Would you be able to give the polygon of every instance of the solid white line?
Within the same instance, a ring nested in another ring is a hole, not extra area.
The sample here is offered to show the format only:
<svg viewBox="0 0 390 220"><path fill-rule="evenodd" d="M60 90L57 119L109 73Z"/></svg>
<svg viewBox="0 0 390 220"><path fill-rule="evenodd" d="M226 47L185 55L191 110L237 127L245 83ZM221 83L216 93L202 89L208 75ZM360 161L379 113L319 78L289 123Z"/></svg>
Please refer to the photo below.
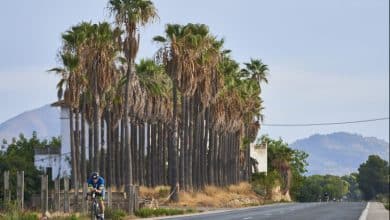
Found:
<svg viewBox="0 0 390 220"><path fill-rule="evenodd" d="M365 208L361 214L359 218L359 220L366 220L367 218L368 211L370 204L370 202L367 202L367 204Z"/></svg>

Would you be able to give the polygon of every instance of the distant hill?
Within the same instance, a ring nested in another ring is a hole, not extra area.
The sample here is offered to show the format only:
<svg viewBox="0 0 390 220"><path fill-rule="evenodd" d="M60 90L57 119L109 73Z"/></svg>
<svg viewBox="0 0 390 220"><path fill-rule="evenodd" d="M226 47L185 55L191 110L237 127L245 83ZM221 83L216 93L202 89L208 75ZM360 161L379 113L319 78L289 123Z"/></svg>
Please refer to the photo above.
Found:
<svg viewBox="0 0 390 220"><path fill-rule="evenodd" d="M27 111L12 118L0 124L0 140L7 139L5 140L11 141L13 137L18 137L21 132L27 137L31 137L33 130L37 132L39 138L49 138L60 135L60 121L59 119L60 115L59 108L55 107L51 107L50 105L46 105L39 108Z"/></svg>
<svg viewBox="0 0 390 220"><path fill-rule="evenodd" d="M334 133L325 135L316 134L307 138L298 140L291 144L290 145L292 148L302 150L309 154L308 163L309 163L308 172L309 175L314 174L329 174L342 175L357 171L360 164L366 161L369 155L374 154L379 155L382 159L389 160L389 143L383 140L378 139L374 137L364 137L360 135L343 132Z"/></svg>

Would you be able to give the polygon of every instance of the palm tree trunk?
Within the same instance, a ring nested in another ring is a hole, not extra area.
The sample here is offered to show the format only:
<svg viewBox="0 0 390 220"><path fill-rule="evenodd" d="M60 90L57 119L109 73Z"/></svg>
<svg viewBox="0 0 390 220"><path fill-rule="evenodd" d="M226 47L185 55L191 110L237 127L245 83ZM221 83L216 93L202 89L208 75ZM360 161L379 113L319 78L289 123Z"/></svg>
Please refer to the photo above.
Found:
<svg viewBox="0 0 390 220"><path fill-rule="evenodd" d="M129 173L124 171L127 170L128 167L126 161L124 160L126 160L128 156L126 154L127 150L126 143L126 137L125 132L126 123L124 119L122 119L121 122L121 138L120 157L120 178L120 185L123 186L127 183L125 182L128 181L127 175Z"/></svg>
<svg viewBox="0 0 390 220"><path fill-rule="evenodd" d="M105 178L106 178L106 153L104 148L101 148L100 153L99 151L100 158L99 156L100 160L100 163L99 161L100 167L100 173L102 174L99 174Z"/></svg>
<svg viewBox="0 0 390 220"><path fill-rule="evenodd" d="M146 177L147 186L151 187L152 185L152 157L151 140L150 142L151 136L151 127L150 123L147 123L146 127L147 129L147 139L146 137L147 144L146 142L147 148L147 170L146 168L147 174L147 179Z"/></svg>
<svg viewBox="0 0 390 220"><path fill-rule="evenodd" d="M157 150L158 150L157 159L158 178L157 183L158 185L162 185L163 183L163 140L164 142L163 133L163 124L160 120L157 125L157 135L158 139Z"/></svg>
<svg viewBox="0 0 390 220"><path fill-rule="evenodd" d="M194 160L193 161L194 155L194 140L193 136L194 126L194 103L193 98L190 98L189 101L188 109L189 115L189 127L188 131L189 141L189 146L188 155L189 153L188 160L188 184L191 189L194 188L193 174Z"/></svg>
<svg viewBox="0 0 390 220"><path fill-rule="evenodd" d="M157 125L153 124L151 126L151 174L152 172L151 179L152 187L154 187L157 185L156 182L156 174L157 176L156 167L156 160L157 156L156 145L156 126Z"/></svg>
<svg viewBox="0 0 390 220"><path fill-rule="evenodd" d="M199 147L198 142L199 138L198 135L199 129L198 125L199 119L198 120L199 115L198 115L196 98L194 96L193 101L193 135L193 155L192 153L193 160L192 171L193 186L194 190L198 190L199 189L198 166L198 157Z"/></svg>
<svg viewBox="0 0 390 220"><path fill-rule="evenodd" d="M74 121L73 110L70 106L69 111L70 138L71 160L71 168L72 166L71 177L72 185L75 186L75 184L77 181L77 165L76 154L74 136Z"/></svg>
<svg viewBox="0 0 390 220"><path fill-rule="evenodd" d="M204 169L206 164L204 159L206 155L204 137L205 132L204 125L204 113L200 111L199 120L199 164L198 174L199 180L199 189L202 190L204 189L205 185L205 178L207 175L207 174Z"/></svg>
<svg viewBox="0 0 390 220"><path fill-rule="evenodd" d="M250 154L250 144L248 141L246 144L245 152L246 152L245 156L246 164L247 168L246 166L246 179L244 180L249 181L251 178L251 171ZM245 137L246 139L249 135L249 132L247 127L245 127Z"/></svg>
<svg viewBox="0 0 390 220"><path fill-rule="evenodd" d="M136 177L137 175L136 169L137 169L136 161L137 149L136 143L137 141L137 127L136 122L132 122L130 128L131 126L131 130L130 132L131 136L130 141L131 151L131 155L134 155L134 157L132 157L132 166L133 180L132 184L136 183L137 181Z"/></svg>
<svg viewBox="0 0 390 220"><path fill-rule="evenodd" d="M204 117L203 118L203 141L203 147L202 164L202 168L203 184L202 182L203 187L208 183L207 166L207 154L209 146L209 128L208 130L210 118L209 108L206 108Z"/></svg>
<svg viewBox="0 0 390 220"><path fill-rule="evenodd" d="M170 135L172 139L168 148L168 168L170 175L171 179L169 180L169 184L171 188L171 192L172 196L171 196L170 200L176 202L179 200L178 190L179 190L177 187L178 183L178 179L177 156L177 146L178 132L177 107L178 109L177 102L177 79L174 79L173 82L173 114L172 119L170 125Z"/></svg>
<svg viewBox="0 0 390 220"><path fill-rule="evenodd" d="M163 185L167 185L168 183L168 179L167 168L166 164L167 164L168 151L169 139L170 139L169 134L169 125L166 123L164 123L163 138L164 142L163 143L163 177L164 177L163 181Z"/></svg>
<svg viewBox="0 0 390 220"><path fill-rule="evenodd" d="M120 122L118 121L116 121L113 130L113 141L114 147L113 154L113 185L117 188L119 188L120 184L120 179L119 181L120 175L120 139L119 130Z"/></svg>
<svg viewBox="0 0 390 220"><path fill-rule="evenodd" d="M126 153L126 175L125 186L130 186L133 182L132 169L133 171L132 162L132 152L130 148L130 144L129 142L130 136L129 123L130 125L129 116L129 107L130 109L129 100L129 87L133 72L132 73L133 67L133 61L131 60L130 59L126 75L125 91L124 108L124 114L123 112L125 128L124 129L124 137Z"/></svg>
<svg viewBox="0 0 390 220"><path fill-rule="evenodd" d="M213 132L212 133L213 146L212 157L212 177L213 179L212 184L217 185L217 178L218 172L217 168L218 158L218 135L217 131L216 131L212 129Z"/></svg>
<svg viewBox="0 0 390 220"><path fill-rule="evenodd" d="M189 146L188 142L189 138L188 127L188 99L186 96L183 100L183 112L184 118L182 126L183 132L183 151L184 151L183 155L184 161L183 160L184 168L183 178L184 180L184 186L183 186L185 190L188 190L189 186L189 174L188 176L189 168Z"/></svg>
<svg viewBox="0 0 390 220"><path fill-rule="evenodd" d="M105 116L106 116L107 132L106 130L107 139L106 137L107 155L107 163L106 172L107 186L111 187L113 185L112 182L113 177L112 174L112 153L113 149L112 142L112 129L111 114L110 110L107 110Z"/></svg>
<svg viewBox="0 0 390 220"><path fill-rule="evenodd" d="M181 108L181 119L180 128L178 129L180 132L180 150L179 174L179 183L180 187L184 189L185 182L184 177L184 166L185 160L184 156L185 152L184 139L184 129L185 117L184 113L185 109L184 96L182 96L181 103L182 103Z"/></svg>
<svg viewBox="0 0 390 220"><path fill-rule="evenodd" d="M110 169L111 177L111 185L112 187L116 187L117 185L116 180L117 172L116 168L116 164L117 146L117 141L118 137L116 131L116 127L117 123L115 122L114 115L111 110L110 115L110 122L111 120L109 131L110 129L110 134L111 138L110 142L111 148L111 155L110 159L109 157L111 170Z"/></svg>
<svg viewBox="0 0 390 220"><path fill-rule="evenodd" d="M93 134L94 139L93 144L94 142L94 148L93 152L94 154L94 158L92 170L100 172L99 171L99 160L100 141L99 139L100 135L99 130L100 132L100 120L98 106L97 101L95 101L94 104L93 109L94 107L94 112L93 119L94 117L93 127L94 131Z"/></svg>
<svg viewBox="0 0 390 220"><path fill-rule="evenodd" d="M85 118L85 104L83 99L83 102L81 114L81 152L81 173L82 179L85 178L87 178L87 171L86 166L87 168L86 161L86 142L85 137L86 137Z"/></svg>
<svg viewBox="0 0 390 220"><path fill-rule="evenodd" d="M209 116L207 119L207 123L206 128L208 131L209 136L208 134L209 145L207 157L207 168L208 180L208 184L210 185L214 184L214 165L213 161L214 157L214 148L215 150L214 143L214 134L213 130L210 125L211 119L212 117L210 112L209 111Z"/></svg>
<svg viewBox="0 0 390 220"><path fill-rule="evenodd" d="M80 150L80 116L79 111L77 108L75 111L75 125L74 138L76 162L76 172L77 180L80 181L81 179L81 168L80 163L81 165ZM79 183L80 182L77 182L77 188Z"/></svg>
<svg viewBox="0 0 390 220"><path fill-rule="evenodd" d="M94 158L93 148L94 146L93 139L94 141L93 128L93 124L88 124L88 173L89 175L92 171L93 164Z"/></svg>
<svg viewBox="0 0 390 220"><path fill-rule="evenodd" d="M144 185L145 183L145 172L144 172L146 168L145 163L145 124L143 121L140 126L140 153L139 157L140 179L140 185Z"/></svg>

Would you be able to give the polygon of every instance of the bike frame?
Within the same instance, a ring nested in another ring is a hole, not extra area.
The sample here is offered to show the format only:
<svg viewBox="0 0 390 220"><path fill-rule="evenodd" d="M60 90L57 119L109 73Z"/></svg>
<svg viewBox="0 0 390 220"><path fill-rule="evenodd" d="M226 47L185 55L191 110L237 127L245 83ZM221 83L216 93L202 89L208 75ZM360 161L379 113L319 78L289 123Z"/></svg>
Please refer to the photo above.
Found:
<svg viewBox="0 0 390 220"><path fill-rule="evenodd" d="M99 206L99 202L97 200L96 194L97 193L93 192L91 194L92 199L91 214L91 219L94 220L100 219L99 216L99 211L100 207Z"/></svg>

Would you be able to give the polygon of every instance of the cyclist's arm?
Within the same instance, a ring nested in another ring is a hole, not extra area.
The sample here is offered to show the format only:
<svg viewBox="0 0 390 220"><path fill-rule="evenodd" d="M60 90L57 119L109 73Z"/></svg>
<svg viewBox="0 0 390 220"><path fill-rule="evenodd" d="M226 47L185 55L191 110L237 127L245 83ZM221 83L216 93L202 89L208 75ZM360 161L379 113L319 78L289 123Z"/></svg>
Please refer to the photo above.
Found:
<svg viewBox="0 0 390 220"><path fill-rule="evenodd" d="M104 189L104 185L100 185L98 188L97 190L96 188L96 192L101 193L102 193Z"/></svg>
<svg viewBox="0 0 390 220"><path fill-rule="evenodd" d="M89 181L87 182L88 186L88 192L92 192L94 189L94 188L91 182Z"/></svg>

